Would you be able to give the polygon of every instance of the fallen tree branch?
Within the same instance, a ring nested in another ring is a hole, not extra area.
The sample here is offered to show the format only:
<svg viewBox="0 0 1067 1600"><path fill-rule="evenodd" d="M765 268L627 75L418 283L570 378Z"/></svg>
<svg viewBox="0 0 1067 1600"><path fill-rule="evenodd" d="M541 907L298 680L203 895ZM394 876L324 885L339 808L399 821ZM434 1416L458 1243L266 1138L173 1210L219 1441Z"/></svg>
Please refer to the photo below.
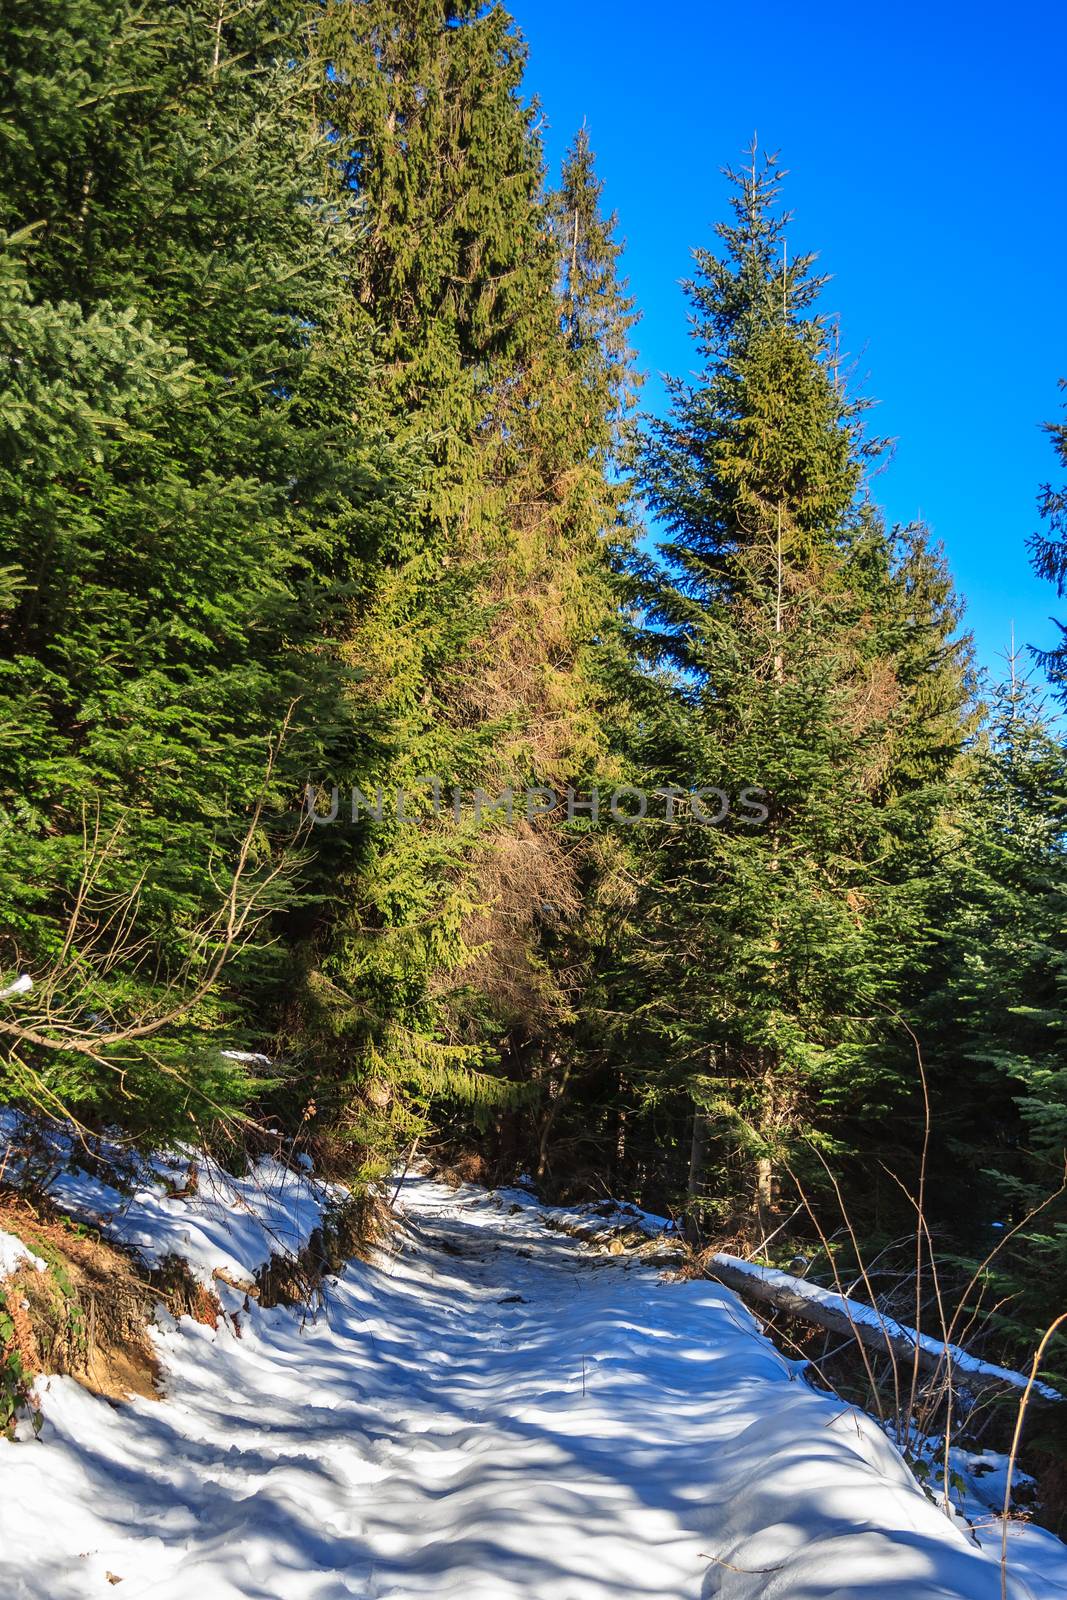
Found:
<svg viewBox="0 0 1067 1600"><path fill-rule="evenodd" d="M705 1267L706 1273L742 1295L831 1332L847 1334L862 1345L898 1359L913 1360L919 1371L930 1378L945 1379L946 1368L953 1373L957 1386L979 1391L1000 1386L1024 1390L1034 1381L1026 1375L985 1362L958 1347L917 1332L867 1304L774 1269L721 1253L710 1256ZM1033 1383L1032 1394L1046 1400L1059 1400L1063 1397L1050 1385Z"/></svg>

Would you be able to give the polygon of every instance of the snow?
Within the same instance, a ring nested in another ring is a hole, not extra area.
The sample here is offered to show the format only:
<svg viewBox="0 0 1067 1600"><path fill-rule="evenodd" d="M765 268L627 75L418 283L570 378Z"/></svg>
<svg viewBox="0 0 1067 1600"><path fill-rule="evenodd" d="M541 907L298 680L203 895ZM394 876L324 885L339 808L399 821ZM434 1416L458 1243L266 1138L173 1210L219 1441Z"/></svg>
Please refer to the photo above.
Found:
<svg viewBox="0 0 1067 1600"><path fill-rule="evenodd" d="M0 1280L12 1274L20 1267L28 1263L39 1272L47 1271L47 1263L27 1248L19 1238L10 1233L0 1230Z"/></svg>
<svg viewBox="0 0 1067 1600"><path fill-rule="evenodd" d="M985 1362L956 1346L915 1331L880 1312L871 1306L787 1273L730 1255L719 1253L712 1258L712 1268L717 1263L742 1272L769 1285L781 1287L802 1298L836 1311L850 1318L853 1323L877 1328L892 1337L914 1343L917 1337L920 1347L936 1358L946 1354L955 1374L968 1373L1000 1381L1016 1388L1025 1388L1029 1380L1026 1375ZM1041 1382L1034 1382L1033 1391L1053 1401L1062 1400L1059 1391Z"/></svg>
<svg viewBox="0 0 1067 1600"><path fill-rule="evenodd" d="M157 1266L169 1253L183 1256L197 1279L210 1286L217 1270L251 1284L255 1271L274 1255L293 1258L306 1244L332 1202L347 1197L343 1187L317 1182L303 1164L291 1166L268 1156L257 1161L245 1176L232 1176L205 1152L179 1148L144 1160L101 1140L98 1153L115 1166L116 1188L76 1165L79 1148L62 1126L36 1129L37 1138L46 1142L54 1159L54 1170L46 1186L49 1197L76 1218L104 1226L112 1239L135 1247L148 1266ZM18 1152L21 1125L17 1113L0 1109L0 1157L10 1178L17 1180L20 1169Z"/></svg>
<svg viewBox="0 0 1067 1600"><path fill-rule="evenodd" d="M609 1199L602 1202L589 1202L568 1207L540 1206L541 1211L549 1222L592 1242L607 1244L623 1230L640 1232L650 1239L660 1239L668 1243L680 1243L673 1223L662 1217L644 1210L634 1204ZM539 1204L531 1195L521 1196L528 1203Z"/></svg>
<svg viewBox="0 0 1067 1600"><path fill-rule="evenodd" d="M984 1551L961 1519L947 1519L919 1489L891 1442L868 1417L808 1387L730 1290L709 1281L672 1282L631 1256L593 1253L559 1230L560 1218L522 1191L457 1190L414 1175L403 1184L397 1249L349 1266L314 1311L260 1308L226 1285L217 1286L228 1315L216 1329L166 1318L156 1333L167 1397L112 1406L61 1377L37 1385L45 1419L40 1440L0 1441L0 1592L14 1600L86 1600L120 1579L123 1600L591 1600L999 1600L999 1532ZM305 1173L229 1181L203 1163L194 1195L181 1200L144 1185L131 1200L84 1176L78 1195L156 1255L188 1243L202 1272L224 1262L249 1279L278 1240L303 1237L317 1207ZM1012 1523L1009 1600L1063 1600L1067 1587L1031 1557L1030 1529Z"/></svg>
<svg viewBox="0 0 1067 1600"><path fill-rule="evenodd" d="M76 1215L104 1218L112 1237L135 1247L150 1266L169 1253L183 1256L200 1282L210 1283L219 1270L251 1284L255 1271L273 1255L295 1257L321 1223L329 1201L343 1193L337 1187L315 1183L308 1175L271 1158L260 1159L246 1177L233 1177L203 1153L178 1152L140 1165L132 1194L124 1194L77 1170L60 1173L49 1186L50 1197Z"/></svg>
<svg viewBox="0 0 1067 1600"><path fill-rule="evenodd" d="M1029 1381L1028 1375L988 1363L957 1346L916 1331L870 1305L775 1268L725 1253L716 1253L710 1262L740 1271L764 1283L788 1290L791 1294L836 1311L858 1325L876 1328L884 1333L908 1343L916 1342L934 1358L947 1357L947 1364L957 1380L961 1372L996 1380L1023 1390ZM635 1229L651 1239L664 1234L669 1245L674 1226L665 1219L626 1202L608 1201L565 1208L544 1208L546 1216L556 1219L557 1224L592 1242L606 1244L622 1229ZM1034 1394L1056 1402L1063 1400L1059 1390L1037 1381L1033 1386Z"/></svg>

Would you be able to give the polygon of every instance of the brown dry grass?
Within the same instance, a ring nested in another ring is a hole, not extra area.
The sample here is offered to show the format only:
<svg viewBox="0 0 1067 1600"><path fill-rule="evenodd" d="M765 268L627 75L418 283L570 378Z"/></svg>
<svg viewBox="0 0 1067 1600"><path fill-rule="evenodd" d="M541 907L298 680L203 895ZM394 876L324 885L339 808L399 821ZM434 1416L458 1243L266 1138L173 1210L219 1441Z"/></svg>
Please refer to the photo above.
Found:
<svg viewBox="0 0 1067 1600"><path fill-rule="evenodd" d="M394 1216L386 1200L367 1189L359 1196L326 1216L321 1227L314 1230L305 1246L295 1259L274 1255L256 1276L256 1298L263 1307L281 1305L310 1307L323 1298L324 1280L343 1271L348 1262L354 1258L366 1259L372 1249L392 1228Z"/></svg>
<svg viewBox="0 0 1067 1600"><path fill-rule="evenodd" d="M490 1167L484 1156L475 1151L462 1151L449 1163L436 1169L433 1174L436 1180L444 1183L454 1190L458 1190L462 1185L467 1184L489 1187L491 1174Z"/></svg>

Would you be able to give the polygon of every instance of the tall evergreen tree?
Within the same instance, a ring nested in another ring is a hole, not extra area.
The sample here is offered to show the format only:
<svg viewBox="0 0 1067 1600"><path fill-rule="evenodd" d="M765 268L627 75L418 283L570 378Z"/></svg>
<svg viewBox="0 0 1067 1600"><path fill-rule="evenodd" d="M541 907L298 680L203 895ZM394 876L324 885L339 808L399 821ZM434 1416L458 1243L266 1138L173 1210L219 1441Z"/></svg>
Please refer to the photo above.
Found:
<svg viewBox="0 0 1067 1600"><path fill-rule="evenodd" d="M504 1098L531 1075L545 1038L569 1007L542 943L545 908L575 904L576 870L555 823L540 819L477 826L470 818L470 795L541 785L557 791L593 768L603 748L591 650L613 604L608 577L618 507L604 473L608 443L585 357L578 359L564 335L556 289L557 261L533 111L519 100L525 51L502 7L424 0L403 8L373 0L325 7L320 37L329 62L327 112L367 232L356 298L374 312L387 365L385 394L398 440L415 433L428 441L426 494L397 539L377 603L358 618L347 649L365 669L366 707L391 730L392 748L375 776L414 789L432 773L444 785L445 816L433 816L426 798L418 826L377 827L368 841L368 864L351 880L350 911L309 953L320 1014L360 1117L368 1115L362 1088L371 1060L376 1094L404 1118L404 1085L418 1096L448 1085L488 1106L495 1090L479 1068L492 1067ZM454 791L467 799L460 827L447 808Z"/></svg>
<svg viewBox="0 0 1067 1600"><path fill-rule="evenodd" d="M633 482L637 436L634 412L640 377L635 373L631 334L638 318L621 272L622 245L616 237L617 218L604 210L604 184L598 175L587 129L578 132L563 162L559 186L549 197L549 215L556 247L559 314L566 364L578 398L569 425L574 458L592 464L597 474L588 478L595 496L589 512L602 526L604 547L598 558L597 580L605 601L585 653L603 729L596 788L602 797L627 776L620 733L627 714L625 648L621 622L626 573L636 535ZM530 1164L542 1182L567 1186L583 1163L582 1148L600 1140L601 1125L617 1110L617 1075L605 1066L587 1021L596 977L596 952L602 931L602 903L620 868L619 842L611 828L593 823L576 825L567 848L576 891L569 904L552 903L540 932L540 947L551 970L562 975L568 1006L540 1047L540 1095L532 1130Z"/></svg>
<svg viewBox="0 0 1067 1600"><path fill-rule="evenodd" d="M929 898L930 921L939 931L914 973L916 1025L924 1041L934 1107L934 1152L931 1205L936 1221L950 1224L957 1240L981 1257L993 1242L994 1228L1017 1222L1061 1186L1067 1154L1067 963L1063 945L1067 920L1067 754L1038 692L1012 653L1008 680L995 686L984 737L972 756L952 822L952 847L939 862ZM1061 1201L1025 1231L1001 1266L1009 1278L1011 1316L1028 1347L1035 1328L1044 1327L1050 1285L1067 1282L1067 1213Z"/></svg>
<svg viewBox="0 0 1067 1600"><path fill-rule="evenodd" d="M905 681L923 654L927 666L937 649L932 608L908 600L908 586L933 570L918 551L906 571L862 495L864 460L872 449L836 376L832 332L813 310L822 283L809 256L786 256L786 219L775 211L781 173L752 165L732 174L734 220L718 228L723 254L697 251L697 276L688 288L704 370L696 382L672 384L672 417L654 430L645 468L650 504L666 529L665 566L645 576L647 625L638 647L657 675L644 687L635 753L651 780L677 792L677 817L634 833L645 856L617 984L630 997L646 1098L655 1105L683 1090L692 1104L691 1197L699 1202L713 1144L718 1152L720 1202L767 1217L774 1205L778 1163L793 1157L799 1137L823 1137L847 1107L875 1099L882 1070L866 1053L875 1009L893 997L892 946L899 948L913 910L887 871L904 805L901 750L917 746L918 684ZM934 765L950 762L960 743L961 674L948 659L945 713L956 728ZM701 788L721 789L731 796L730 813L712 826L724 803Z"/></svg>
<svg viewBox="0 0 1067 1600"><path fill-rule="evenodd" d="M38 985L7 1017L5 1086L42 1104L159 1128L231 1106L246 1090L217 1045L265 1032L285 975L285 946L260 921L308 893L307 864L286 844L305 778L329 761L357 766L373 735L358 716L338 639L350 609L371 581L382 529L402 517L410 492L380 429L369 326L350 304L355 232L339 207L329 140L314 129L319 64L307 48L309 11L298 3L173 8L63 0L44 17L30 4L7 7L0 33L5 91L0 113L0 220L7 231L0 266L0 338L13 380L0 404L0 564L15 581L0 622L5 718L0 754L4 972L26 966Z"/></svg>
<svg viewBox="0 0 1067 1600"><path fill-rule="evenodd" d="M632 413L637 398L636 357L629 338L638 320L634 301L620 277L622 245L617 238L618 217L604 209L604 184L598 175L587 128L581 127L564 159L559 186L550 199L551 218L557 251L562 328L568 350L578 366L588 399L582 420L607 469L627 465L633 442Z"/></svg>

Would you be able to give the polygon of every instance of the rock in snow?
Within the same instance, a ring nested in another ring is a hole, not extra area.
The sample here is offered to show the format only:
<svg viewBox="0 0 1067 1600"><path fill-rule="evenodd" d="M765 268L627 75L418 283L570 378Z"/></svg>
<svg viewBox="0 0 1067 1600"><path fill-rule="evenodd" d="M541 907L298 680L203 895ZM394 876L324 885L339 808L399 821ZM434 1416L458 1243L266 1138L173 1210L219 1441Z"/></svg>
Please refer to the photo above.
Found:
<svg viewBox="0 0 1067 1600"><path fill-rule="evenodd" d="M246 1305L237 1291L221 1290L232 1320L214 1331L185 1319L157 1331L167 1397L113 1406L60 1377L39 1384L45 1419L40 1441L0 1442L0 1592L14 1600L72 1600L118 1592L130 1600L610 1600L1000 1600L999 1529L984 1551L964 1522L947 1518L923 1495L890 1442L866 1416L808 1388L729 1289L707 1281L672 1282L628 1256L593 1255L546 1223L546 1212L520 1190L496 1195L409 1177L399 1199L407 1220L393 1252L347 1267L316 1314ZM251 1180L239 1190L186 1201L199 1269L235 1264L248 1276L259 1266ZM1014 1600L1047 1600L1067 1594L1067 1572L1042 1564L1056 1541L1013 1523L1007 1594ZM124 1220L161 1253L180 1235L172 1198ZM278 1233L277 1185L268 1233Z"/></svg>

